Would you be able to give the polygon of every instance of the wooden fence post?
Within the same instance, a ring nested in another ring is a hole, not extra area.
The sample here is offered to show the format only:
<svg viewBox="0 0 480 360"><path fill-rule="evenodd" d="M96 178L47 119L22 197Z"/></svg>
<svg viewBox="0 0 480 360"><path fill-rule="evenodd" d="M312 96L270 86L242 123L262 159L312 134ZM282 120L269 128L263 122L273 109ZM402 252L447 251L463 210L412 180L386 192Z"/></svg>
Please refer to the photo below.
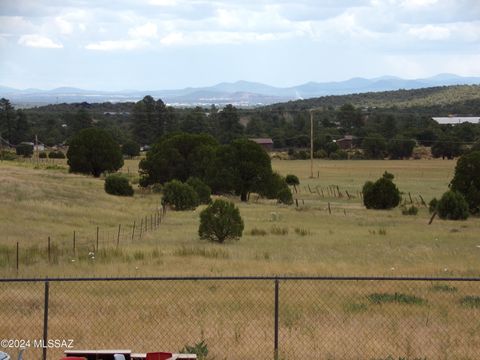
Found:
<svg viewBox="0 0 480 360"><path fill-rule="evenodd" d="M120 233L121 229L121 225L120 223L118 227L117 240L117 245L116 243L117 248L118 248L120 240Z"/></svg>
<svg viewBox="0 0 480 360"><path fill-rule="evenodd" d="M77 232L73 231L73 253L75 256L76 252L76 233Z"/></svg>
<svg viewBox="0 0 480 360"><path fill-rule="evenodd" d="M48 254L48 261L50 264L51 260L51 239L49 235L48 240L47 250Z"/></svg>
<svg viewBox="0 0 480 360"><path fill-rule="evenodd" d="M97 226L96 229L96 251L100 250L99 249L99 226Z"/></svg>
<svg viewBox="0 0 480 360"><path fill-rule="evenodd" d="M135 231L136 221L134 220L132 231L132 237L131 235L132 241L132 242L134 241L134 237Z"/></svg>

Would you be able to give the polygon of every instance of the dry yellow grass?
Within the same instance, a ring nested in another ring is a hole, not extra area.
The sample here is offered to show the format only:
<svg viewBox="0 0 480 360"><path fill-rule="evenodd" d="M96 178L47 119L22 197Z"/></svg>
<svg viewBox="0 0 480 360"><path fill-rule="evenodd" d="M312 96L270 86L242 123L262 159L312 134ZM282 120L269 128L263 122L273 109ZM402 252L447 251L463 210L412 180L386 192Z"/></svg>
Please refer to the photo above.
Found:
<svg viewBox="0 0 480 360"><path fill-rule="evenodd" d="M65 170L38 168L31 164L0 163L1 198L0 217L1 246L11 246L18 241L23 249L33 248L22 259L18 275L10 258L1 263L1 276L90 276L267 275L349 275L478 276L479 218L472 218L464 222L436 221L428 227L429 212L423 207L417 216L402 216L400 210L384 211L364 210L359 199L323 198L307 189L338 184L342 192L359 190L365 181L377 178L386 170L393 173L401 190L429 200L445 191L453 172L454 161L315 161L321 177L309 179L309 161L273 161L274 168L282 174L293 173L300 177L300 208L283 206L253 197L248 204L237 203L247 226L241 240L220 245L199 241L197 234L199 209L191 212L169 212L159 228L132 242L130 236L132 221L152 212L159 207L160 195L138 192L131 198L118 198L104 193L102 180L69 174ZM159 341L164 349L178 350L185 344L205 339L215 359L271 358L273 353L273 281L231 282L148 282L139 283L51 283L50 338L74 338L76 348L100 348L131 347L135 350L158 349ZM480 296L478 284L449 283L457 289L453 292L434 291L432 283L312 282L281 282L280 286L280 333L281 359L296 359L301 352L312 351L326 359L365 359L395 356L459 359L476 359L480 351L480 342L476 323L472 321L479 309L462 306L459 300L466 295ZM33 339L41 336L43 285L2 283L0 287L0 334ZM397 293L422 297L426 304L375 304L367 299L372 293ZM45 251L48 235L59 248L54 264L48 264ZM100 227L102 241L94 259L87 253L93 249L96 225ZM79 247L75 256L70 248L72 231L77 231ZM119 222L124 230L119 249L114 246ZM138 163L131 161L126 172L133 172ZM254 229L263 230L267 235L251 235ZM61 351L51 350L51 359L58 358ZM329 201L332 209L331 216L326 208ZM31 358L40 353L30 349Z"/></svg>
<svg viewBox="0 0 480 360"><path fill-rule="evenodd" d="M300 208L280 206L271 201L257 200L255 195L247 205L237 202L246 225L244 236L240 241L219 245L200 241L197 234L199 209L191 212L169 212L158 231L147 233L140 242L131 240L132 220L136 221L160 207L160 195L137 192L133 198L114 197L104 193L102 180L56 170L36 169L27 164L0 163L1 196L3 203L0 212L1 245L13 246L18 240L21 250L34 245L38 246L38 259L31 261L31 265L21 264L19 275L27 276L83 275L158 275L321 274L344 275L358 274L373 275L478 275L478 234L480 219L474 218L461 222L435 220L431 226L427 225L429 217L427 209L421 208L418 216L402 216L400 210L384 211L364 210L359 198L353 199L323 198L307 189L337 184L342 191L360 189L365 180L378 178L386 169L395 174L399 188L415 197L420 193L427 202L435 196L440 196L447 188L455 163L451 161L424 160L418 161L317 161L315 167L321 169L321 178L309 179L309 161L273 161L273 167L283 174L292 173L300 176ZM59 255L58 264L49 265L41 253L45 251L48 237L64 251ZM87 255L93 249L97 226L100 226L100 246L106 253L91 262ZM74 229L80 250L76 258L70 252ZM0 269L4 276L17 275L11 262ZM118 224L122 224L120 251L107 250L115 247L118 228ZM289 234L277 235L270 233L273 227L285 228ZM265 230L267 236L251 236L251 229ZM178 265L187 257L191 267ZM331 203L332 215L327 212L327 202Z"/></svg>

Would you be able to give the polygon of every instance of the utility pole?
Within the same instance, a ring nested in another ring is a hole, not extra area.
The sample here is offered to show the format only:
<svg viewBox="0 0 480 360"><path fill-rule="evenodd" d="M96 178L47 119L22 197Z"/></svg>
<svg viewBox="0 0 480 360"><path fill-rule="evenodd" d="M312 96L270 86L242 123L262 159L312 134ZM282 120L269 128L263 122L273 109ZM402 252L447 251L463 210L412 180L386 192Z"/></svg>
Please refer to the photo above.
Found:
<svg viewBox="0 0 480 360"><path fill-rule="evenodd" d="M310 151L310 168L311 172L310 174L310 178L313 178L313 109L310 109Z"/></svg>
<svg viewBox="0 0 480 360"><path fill-rule="evenodd" d="M35 133L35 154L37 165L39 164L39 152L38 141L38 137Z"/></svg>

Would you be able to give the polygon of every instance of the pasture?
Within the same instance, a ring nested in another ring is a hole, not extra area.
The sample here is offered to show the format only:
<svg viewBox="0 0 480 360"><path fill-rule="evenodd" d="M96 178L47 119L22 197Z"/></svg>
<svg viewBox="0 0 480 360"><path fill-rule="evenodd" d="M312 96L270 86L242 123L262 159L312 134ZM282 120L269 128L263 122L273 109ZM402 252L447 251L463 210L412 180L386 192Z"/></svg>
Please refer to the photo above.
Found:
<svg viewBox="0 0 480 360"><path fill-rule="evenodd" d="M198 211L178 212L168 211L158 227L132 239L133 222L160 209L160 195L138 190L133 198L112 197L104 192L102 180L68 173L64 164L0 163L0 235L0 273L1 277L116 276L179 276L296 275L478 276L480 218L459 222L436 220L430 226L428 209L421 207L417 216L404 216L399 208L389 211L365 210L357 194L366 180L375 180L386 170L396 175L394 180L407 198L409 192L415 202L422 196L426 202L446 191L456 162L435 160L401 161L315 161L315 178L310 179L309 161L274 161L272 166L283 175L294 173L302 181L295 196L300 207L279 205L252 195L248 204L231 197L239 207L245 222L244 237L221 245L198 240ZM322 352L322 358L396 359L400 357L472 359L480 352L477 324L469 320L477 314L480 291L476 283L384 282L311 282L281 281L279 319L281 359L293 359L305 351ZM205 339L212 356L218 359L250 358L259 355L270 359L273 342L273 282L209 282L129 283L51 283L50 337L74 338L76 347L120 348L133 343L140 349L154 349L160 338L166 348L175 350ZM43 291L41 284L1 283L0 299L1 331L12 336L38 338L41 330ZM127 161L124 170L135 180L136 161ZM16 271L14 247L18 241L20 248L20 265ZM52 259L48 260L46 248L49 235L54 249ZM340 198L327 190L333 184L344 194ZM163 324L173 324L168 332L153 331ZM73 230L76 234L77 247L75 254L71 247ZM99 249L95 245L96 227L100 229ZM50 350L50 356L59 358L60 350ZM178 319L188 320L188 327ZM119 238L118 224L122 224Z"/></svg>
<svg viewBox="0 0 480 360"><path fill-rule="evenodd" d="M301 182L296 196L300 207L278 205L273 201L258 199L254 194L245 205L235 198L245 222L244 236L239 240L220 245L199 240L197 234L200 208L194 211L182 212L169 211L158 228L137 238L140 219L160 209L161 195L139 190L132 199L107 195L103 190L103 180L68 173L62 162L54 166L6 162L0 163L0 173L2 206L0 210L0 275L16 277L14 246L20 244L19 276L99 275L273 275L277 274L300 275L478 275L479 239L480 219L474 218L461 222L435 220L432 225L427 225L430 215L424 206L415 217L402 215L401 210L382 211L366 210L362 205L358 193L366 180L375 180L386 170L394 174L396 183L408 201L410 195L418 203L420 194L426 202L435 196L439 197L446 190L453 173L455 161L429 160L394 161L315 161L315 177L310 179L309 161L291 161L273 160L273 168L283 175L290 173L298 175ZM138 161L128 160L123 170L135 178ZM348 191L352 198L334 196L326 190L332 184L344 194ZM55 249L55 259L49 263L46 251L49 236ZM77 249L74 255L71 245L73 230L76 234ZM96 227L100 230L99 249L95 249ZM138 228L133 240L131 235L134 220ZM119 223L121 225L119 247L117 243Z"/></svg>

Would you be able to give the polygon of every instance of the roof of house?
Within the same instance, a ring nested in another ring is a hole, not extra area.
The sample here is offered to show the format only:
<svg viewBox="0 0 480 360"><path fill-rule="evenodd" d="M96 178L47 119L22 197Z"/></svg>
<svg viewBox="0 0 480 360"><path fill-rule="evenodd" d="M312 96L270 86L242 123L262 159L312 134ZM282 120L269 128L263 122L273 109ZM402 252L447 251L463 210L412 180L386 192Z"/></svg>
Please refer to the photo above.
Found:
<svg viewBox="0 0 480 360"><path fill-rule="evenodd" d="M352 141L355 137L351 135L345 135L344 137L336 140L336 142L348 141Z"/></svg>
<svg viewBox="0 0 480 360"><path fill-rule="evenodd" d="M265 144L263 145L269 144L273 144L273 140L270 138L250 138L249 140L256 142L258 144Z"/></svg>
<svg viewBox="0 0 480 360"><path fill-rule="evenodd" d="M436 121L440 124L459 124L467 122L468 123L472 123L476 124L480 123L480 117L476 117L472 116L468 117L448 116L450 117L433 117L432 119Z"/></svg>

